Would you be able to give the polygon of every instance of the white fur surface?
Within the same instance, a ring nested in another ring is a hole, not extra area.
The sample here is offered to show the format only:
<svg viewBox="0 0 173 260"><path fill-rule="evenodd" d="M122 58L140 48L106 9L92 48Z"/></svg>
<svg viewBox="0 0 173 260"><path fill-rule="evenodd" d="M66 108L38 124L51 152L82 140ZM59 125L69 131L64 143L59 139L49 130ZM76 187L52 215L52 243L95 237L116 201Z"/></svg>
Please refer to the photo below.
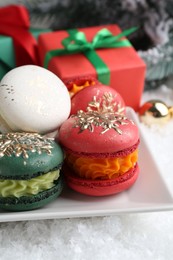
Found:
<svg viewBox="0 0 173 260"><path fill-rule="evenodd" d="M10 260L14 259L21 260L147 260L173 260L173 211L168 212L141 213L135 214L127 214L112 216L87 218L31 221L4 223L0 223L0 260ZM148 128L141 123L141 127L144 131L153 152L158 160L158 164L165 176L166 182L169 184L173 178L173 120L165 126L161 128L155 127ZM160 99L169 105L173 104L173 90L167 88L163 86L156 90L144 93L142 102L151 99L156 98ZM173 189L173 184L169 187Z"/></svg>

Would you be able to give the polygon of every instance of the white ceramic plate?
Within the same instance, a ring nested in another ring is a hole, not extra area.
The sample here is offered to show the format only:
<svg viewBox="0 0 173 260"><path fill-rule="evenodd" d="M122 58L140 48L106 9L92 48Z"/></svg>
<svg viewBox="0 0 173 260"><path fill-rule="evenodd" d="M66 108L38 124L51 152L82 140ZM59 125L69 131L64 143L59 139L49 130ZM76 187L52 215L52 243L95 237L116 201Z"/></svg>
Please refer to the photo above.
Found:
<svg viewBox="0 0 173 260"><path fill-rule="evenodd" d="M10 212L0 211L0 222L32 220L47 219L64 218L83 217L104 216L116 214L129 213L134 213L160 211L173 210L173 199L170 191L167 186L157 165L153 157L142 133L141 134L141 141L139 149L139 158L140 174L136 183L128 190L117 195L105 197L92 197L79 194L67 188L64 191L60 197L55 201L43 208L36 210L24 212ZM127 108L128 116L135 121L135 123L139 125L138 119L135 113L131 108Z"/></svg>

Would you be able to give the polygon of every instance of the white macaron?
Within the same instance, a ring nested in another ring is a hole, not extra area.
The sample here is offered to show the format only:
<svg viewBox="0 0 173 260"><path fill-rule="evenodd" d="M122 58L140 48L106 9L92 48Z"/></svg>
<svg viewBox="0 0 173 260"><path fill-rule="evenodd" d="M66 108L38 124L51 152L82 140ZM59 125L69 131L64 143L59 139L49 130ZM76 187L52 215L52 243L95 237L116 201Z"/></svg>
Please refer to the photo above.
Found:
<svg viewBox="0 0 173 260"><path fill-rule="evenodd" d="M70 97L67 89L63 82L53 73L46 69L35 65L25 65L14 69L7 73L2 79L0 83L0 131L3 133L11 131L23 131L36 132L44 134L54 131L67 119L70 113L71 105Z"/></svg>

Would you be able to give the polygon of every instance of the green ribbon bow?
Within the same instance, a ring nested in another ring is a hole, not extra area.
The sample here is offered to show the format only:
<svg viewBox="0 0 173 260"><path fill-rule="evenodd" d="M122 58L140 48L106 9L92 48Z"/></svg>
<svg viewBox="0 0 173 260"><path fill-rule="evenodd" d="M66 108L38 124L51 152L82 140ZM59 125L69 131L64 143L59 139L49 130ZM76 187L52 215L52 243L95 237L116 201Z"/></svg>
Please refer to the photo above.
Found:
<svg viewBox="0 0 173 260"><path fill-rule="evenodd" d="M80 32L75 29L68 30L69 35L70 36L62 40L62 44L64 47L64 49L61 49L51 50L46 53L44 61L44 68L48 68L49 61L55 56L59 56L79 53L83 53L92 64L95 68L98 76L98 80L104 84L109 84L110 80L110 71L108 67L95 51L95 49L106 48L114 48L129 47L131 46L130 42L126 39L122 39L122 37L128 36L130 34L134 32L138 28L134 27L133 27L122 32L115 36L111 33L108 29L104 28L97 32L97 33L93 39L92 42L88 42L83 32Z"/></svg>

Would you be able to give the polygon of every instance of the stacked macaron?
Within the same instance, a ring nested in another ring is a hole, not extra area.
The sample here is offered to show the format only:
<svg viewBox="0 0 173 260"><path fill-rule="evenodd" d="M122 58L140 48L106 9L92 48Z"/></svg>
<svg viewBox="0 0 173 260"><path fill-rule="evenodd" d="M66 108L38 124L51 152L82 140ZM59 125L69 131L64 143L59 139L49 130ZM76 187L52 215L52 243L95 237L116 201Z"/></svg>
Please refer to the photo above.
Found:
<svg viewBox="0 0 173 260"><path fill-rule="evenodd" d="M98 88L90 87L82 90L74 96L75 100L73 107L73 97L72 100L72 108L76 113L74 114L61 125L58 140L63 147L66 153L65 163L63 168L67 184L76 191L87 195L100 196L115 194L130 188L134 184L138 177L139 169L137 161L138 157L139 133L138 129L134 122L126 117L124 107L123 99L118 94L111 90L107 86L103 86L103 90ZM80 104L83 109L84 110L80 110ZM85 100L89 103L86 105ZM89 101L92 95L92 100ZM117 94L116 96L112 94Z"/></svg>
<svg viewBox="0 0 173 260"><path fill-rule="evenodd" d="M35 209L43 206L59 196L62 190L63 185L61 169L64 158L64 154L59 144L53 138L48 138L52 132L56 132L59 127L69 117L71 105L70 97L67 89L63 82L53 73L41 67L32 65L25 65L14 69L7 73L0 82L0 132L2 133L0 136L0 208L16 211L29 210Z"/></svg>
<svg viewBox="0 0 173 260"><path fill-rule="evenodd" d="M59 196L63 187L63 183L62 176L60 172L64 157L62 149L53 139L42 136L36 133L26 133L8 133L0 135L0 208L12 211L21 211L30 210L42 207Z"/></svg>
<svg viewBox="0 0 173 260"><path fill-rule="evenodd" d="M62 174L65 175L65 179L69 187L80 193L95 196L104 196L118 193L131 187L137 179L139 171L137 160L138 156L139 134L137 126L126 115L126 109L124 101L120 94L114 89L99 82L93 78L80 78L66 82L66 86L55 74L41 67L30 65L26 65L15 69L6 74L2 80L0 86L0 139L0 207L9 210L18 211L35 209L43 206L59 196L63 188ZM47 137L52 136L52 132L57 132L56 139Z"/></svg>

